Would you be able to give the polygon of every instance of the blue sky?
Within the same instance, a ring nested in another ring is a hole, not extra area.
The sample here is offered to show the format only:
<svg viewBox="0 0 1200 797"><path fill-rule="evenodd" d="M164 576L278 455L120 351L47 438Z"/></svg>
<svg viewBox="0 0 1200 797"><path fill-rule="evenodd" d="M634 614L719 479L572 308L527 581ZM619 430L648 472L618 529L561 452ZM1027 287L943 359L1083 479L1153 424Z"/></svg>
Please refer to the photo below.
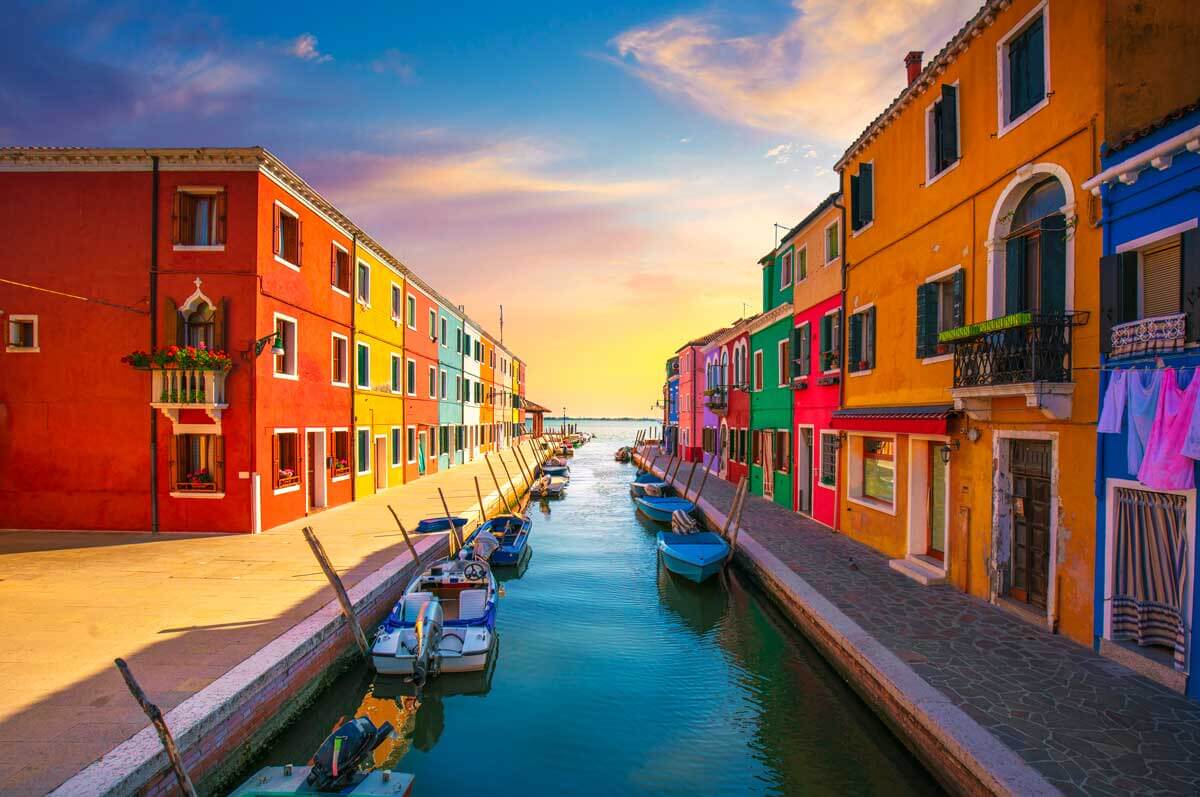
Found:
<svg viewBox="0 0 1200 797"><path fill-rule="evenodd" d="M902 56L912 48L934 53L977 7L975 0L747 0L743 2L463 3L444 10L413 2L352 4L304 3L17 3L0 37L0 145L199 146L263 145L280 156L403 260L494 330L499 303L505 303L506 343L530 360L532 399L580 414L632 414L648 411L661 383L662 361L682 343L737 318L759 296L757 258L773 246L773 223L792 224L837 186L830 167L851 139L903 86ZM628 319L654 320L639 329Z"/></svg>

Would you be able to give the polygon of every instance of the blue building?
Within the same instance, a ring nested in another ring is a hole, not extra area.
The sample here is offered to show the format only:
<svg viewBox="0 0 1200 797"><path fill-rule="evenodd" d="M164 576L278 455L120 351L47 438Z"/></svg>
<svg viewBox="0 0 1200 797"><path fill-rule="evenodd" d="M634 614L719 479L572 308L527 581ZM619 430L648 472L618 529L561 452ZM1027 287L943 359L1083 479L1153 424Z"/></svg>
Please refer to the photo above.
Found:
<svg viewBox="0 0 1200 797"><path fill-rule="evenodd" d="M666 365L667 379L664 395L665 406L664 413L663 443L665 451L671 454L676 454L677 450L679 427L679 386L680 368L678 356L673 356L668 360Z"/></svg>
<svg viewBox="0 0 1200 797"><path fill-rule="evenodd" d="M439 435L439 470L464 462L465 453L464 402L466 398L463 363L465 341L463 319L455 310L444 305L438 305L438 357Z"/></svg>
<svg viewBox="0 0 1200 797"><path fill-rule="evenodd" d="M1097 449L1097 524L1094 619L1096 650L1195 699L1200 698L1200 681L1189 673L1196 666L1194 629L1200 620L1200 604L1194 597L1196 567L1196 489L1163 489L1164 473L1176 473L1176 481L1186 481L1190 464L1192 480L1200 484L1200 468L1194 460L1180 459L1180 467L1142 471L1151 486L1138 479L1138 435L1130 451L1132 396L1126 382L1137 384L1147 436L1158 405L1149 398L1156 385L1169 384L1167 370L1174 369L1180 389L1189 386L1200 361L1200 133L1200 105L1175 112L1102 150L1101 172L1083 185L1102 198L1103 256L1100 263L1101 424ZM1117 393L1128 399L1118 423L1113 423Z"/></svg>

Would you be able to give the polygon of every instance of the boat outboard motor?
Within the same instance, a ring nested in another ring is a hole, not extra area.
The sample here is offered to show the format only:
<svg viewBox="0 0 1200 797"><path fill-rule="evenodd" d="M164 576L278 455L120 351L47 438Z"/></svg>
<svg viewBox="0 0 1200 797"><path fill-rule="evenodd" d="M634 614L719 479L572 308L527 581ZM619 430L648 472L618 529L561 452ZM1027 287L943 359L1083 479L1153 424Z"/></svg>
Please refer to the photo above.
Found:
<svg viewBox="0 0 1200 797"><path fill-rule="evenodd" d="M444 613L440 601L430 600L422 605L415 622L415 629L417 644L413 664L412 682L421 687L429 677L437 674L440 663L439 651L442 635Z"/></svg>
<svg viewBox="0 0 1200 797"><path fill-rule="evenodd" d="M326 738L314 756L311 770L307 778L307 783L319 792L339 792L352 783L360 771L361 765L379 745L383 743L393 732L393 726L387 721L377 728L368 717L359 717L345 723Z"/></svg>

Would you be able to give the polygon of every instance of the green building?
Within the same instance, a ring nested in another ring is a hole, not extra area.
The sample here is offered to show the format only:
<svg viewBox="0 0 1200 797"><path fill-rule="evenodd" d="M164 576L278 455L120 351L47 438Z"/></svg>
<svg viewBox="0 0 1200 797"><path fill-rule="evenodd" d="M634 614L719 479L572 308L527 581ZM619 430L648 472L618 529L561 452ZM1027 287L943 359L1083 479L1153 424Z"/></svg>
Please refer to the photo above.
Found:
<svg viewBox="0 0 1200 797"><path fill-rule="evenodd" d="M750 468L751 492L769 498L789 509L793 506L792 460L793 456L791 435L793 402L790 375L790 348L793 326L792 293L795 277L795 250L789 246L772 252L761 260L763 313L750 327L750 423L752 442L752 454Z"/></svg>

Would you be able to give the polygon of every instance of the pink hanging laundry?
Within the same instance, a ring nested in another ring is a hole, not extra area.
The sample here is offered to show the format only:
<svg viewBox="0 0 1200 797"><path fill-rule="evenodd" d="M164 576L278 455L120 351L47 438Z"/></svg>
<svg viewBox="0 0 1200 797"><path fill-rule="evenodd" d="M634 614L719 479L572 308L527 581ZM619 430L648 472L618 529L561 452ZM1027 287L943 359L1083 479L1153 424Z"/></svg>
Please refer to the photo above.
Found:
<svg viewBox="0 0 1200 797"><path fill-rule="evenodd" d="M1200 393L1200 381L1194 373L1186 389L1179 389L1175 369L1167 369L1162 376L1156 413L1138 475L1138 480L1150 488L1164 490L1181 490L1194 488L1194 460L1183 453L1184 444L1190 430L1197 397Z"/></svg>

